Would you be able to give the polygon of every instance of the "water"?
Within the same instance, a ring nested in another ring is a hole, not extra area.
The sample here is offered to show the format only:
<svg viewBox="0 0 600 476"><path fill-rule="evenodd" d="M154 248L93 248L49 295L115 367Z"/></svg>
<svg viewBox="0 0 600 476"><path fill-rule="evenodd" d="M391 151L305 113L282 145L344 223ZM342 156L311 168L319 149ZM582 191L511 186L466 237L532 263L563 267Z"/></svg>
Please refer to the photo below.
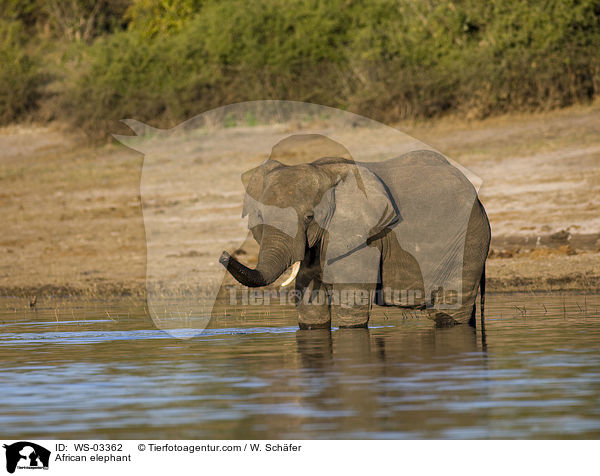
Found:
<svg viewBox="0 0 600 476"><path fill-rule="evenodd" d="M4 439L75 438L242 439L260 438L600 438L600 296L556 295L489 295L485 337L465 326L437 330L425 319L395 311L377 309L369 330L299 331L291 314L257 311L222 320L191 340L178 340L155 327L138 302L40 302L38 311L30 311L21 300L0 301L0 350L1 368L0 433Z"/></svg>

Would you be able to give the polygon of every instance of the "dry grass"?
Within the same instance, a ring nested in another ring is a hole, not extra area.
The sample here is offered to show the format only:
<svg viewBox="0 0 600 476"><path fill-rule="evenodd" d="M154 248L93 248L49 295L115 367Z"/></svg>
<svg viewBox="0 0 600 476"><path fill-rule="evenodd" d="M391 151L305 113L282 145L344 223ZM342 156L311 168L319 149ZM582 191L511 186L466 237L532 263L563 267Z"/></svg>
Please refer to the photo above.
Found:
<svg viewBox="0 0 600 476"><path fill-rule="evenodd" d="M73 295L93 297L113 295L143 298L145 292L146 244L139 189L142 155L115 145L92 148L82 145L77 138L55 127L11 127L0 130L0 220L4 226L0 241L0 292L5 295ZM600 191L600 104L542 114L505 116L479 122L446 120L423 123L414 122L401 125L402 129L473 170L485 180L480 195L492 222L494 254L488 264L490 290L518 290L597 289L599 284L600 252ZM165 263L211 259L200 245L165 256ZM154 204L156 213L168 211L190 197L174 197L172 203ZM264 127L244 130L249 139L272 136L273 132ZM203 163L210 165L223 153L206 147L202 151ZM568 242L551 242L548 237L561 230L569 230ZM236 205L227 214L234 214Z"/></svg>

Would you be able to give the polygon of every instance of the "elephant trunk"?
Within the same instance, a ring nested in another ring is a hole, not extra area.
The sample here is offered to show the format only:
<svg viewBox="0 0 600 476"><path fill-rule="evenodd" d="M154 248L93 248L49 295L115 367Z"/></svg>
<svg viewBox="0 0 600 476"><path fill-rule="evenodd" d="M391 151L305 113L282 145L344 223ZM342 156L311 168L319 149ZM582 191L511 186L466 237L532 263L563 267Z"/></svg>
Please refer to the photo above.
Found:
<svg viewBox="0 0 600 476"><path fill-rule="evenodd" d="M242 264L235 258L225 251L222 254L219 261L232 275L235 279L243 285L250 287L259 287L271 284L284 273L287 268L293 263L292 254L283 241L271 236L264 236L261 247L256 268L251 269Z"/></svg>

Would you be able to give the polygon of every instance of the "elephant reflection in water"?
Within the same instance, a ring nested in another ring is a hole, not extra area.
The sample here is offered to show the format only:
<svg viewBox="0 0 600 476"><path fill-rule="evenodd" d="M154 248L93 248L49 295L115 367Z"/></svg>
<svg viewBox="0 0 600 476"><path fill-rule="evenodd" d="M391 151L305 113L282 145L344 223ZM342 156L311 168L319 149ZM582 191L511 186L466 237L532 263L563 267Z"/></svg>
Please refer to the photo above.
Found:
<svg viewBox="0 0 600 476"><path fill-rule="evenodd" d="M415 331L389 333L389 329L349 329L308 331L299 329L296 333L296 344L304 387L308 389L299 403L302 407L311 408L316 416L310 419L320 421L323 425L332 424L331 430L354 432L359 438L359 432L380 432L384 430L394 432L398 437L404 430L409 438L414 431L420 431L425 425L445 418L443 402L449 398L440 382L445 376L427 381L426 374L432 371L445 375L445 369L451 367L468 355L465 374L457 376L450 373L447 378L452 386L454 379L464 379L466 375L475 375L487 369L487 360L475 329L469 326L454 326L450 328L428 328ZM481 398L486 399L490 389L479 385L477 390L485 394ZM326 415L339 415L334 419L328 419ZM480 415L488 410L482 408Z"/></svg>
<svg viewBox="0 0 600 476"><path fill-rule="evenodd" d="M480 336L482 342L478 342L478 333L472 327L456 326L449 328L440 328L426 329L419 332L401 333L397 332L390 336L384 331L374 331L367 328L354 330L343 328L334 331L328 330L311 331L301 329L296 332L297 350L304 368L311 369L325 369L340 365L345 360L377 364L384 370L387 363L412 361L416 358L423 361L445 358L452 359L461 354L483 351L482 357L487 350L484 331Z"/></svg>
<svg viewBox="0 0 600 476"><path fill-rule="evenodd" d="M295 279L296 304L300 329L330 329L332 321L340 327L367 327L373 304L421 309L440 326L465 322L475 326L475 304L478 288L481 288L482 314L485 285L485 264L490 244L490 228L486 214L471 183L441 155L431 151L415 151L384 162L356 163L343 146L322 135L295 135L283 140L273 148L270 158L258 167L244 174L242 180L246 188L242 216L247 216L250 234L258 246L256 264L254 269L239 262L253 254L237 255L224 251L220 260L234 279L247 287L269 287L292 266ZM295 164L285 165L291 156Z"/></svg>

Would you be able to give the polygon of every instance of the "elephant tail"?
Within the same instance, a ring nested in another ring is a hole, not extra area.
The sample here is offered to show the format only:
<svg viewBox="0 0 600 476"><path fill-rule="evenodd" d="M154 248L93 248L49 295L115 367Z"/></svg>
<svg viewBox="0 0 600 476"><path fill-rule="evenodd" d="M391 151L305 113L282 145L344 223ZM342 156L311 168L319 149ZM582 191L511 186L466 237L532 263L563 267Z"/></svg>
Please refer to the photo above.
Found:
<svg viewBox="0 0 600 476"><path fill-rule="evenodd" d="M480 316L482 329L484 326L484 316L485 298L486 276L486 265L484 261L479 287L480 287Z"/></svg>

